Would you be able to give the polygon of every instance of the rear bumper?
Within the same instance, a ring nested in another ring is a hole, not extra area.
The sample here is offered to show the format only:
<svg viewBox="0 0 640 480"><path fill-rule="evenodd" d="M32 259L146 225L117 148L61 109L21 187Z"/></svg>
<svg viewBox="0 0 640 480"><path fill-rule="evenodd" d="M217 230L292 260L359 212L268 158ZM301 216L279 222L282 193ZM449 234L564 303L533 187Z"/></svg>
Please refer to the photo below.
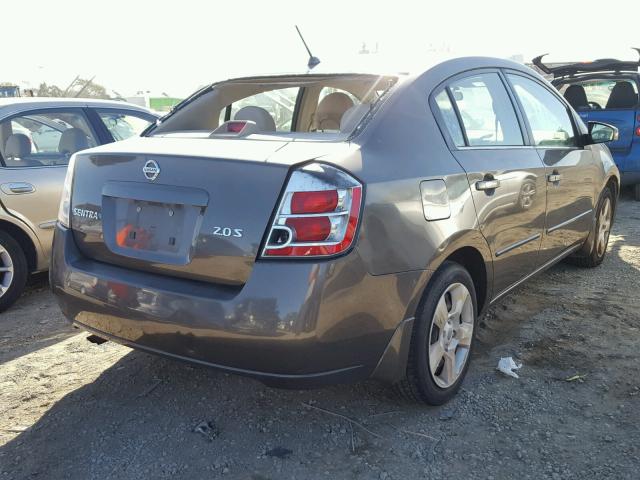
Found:
<svg viewBox="0 0 640 480"><path fill-rule="evenodd" d="M317 263L309 262L267 261L255 263L248 282L243 287L229 287L156 275L97 262L82 256L67 229L57 225L52 256L51 286L66 317L80 327L128 346L257 378L267 384L289 387L303 387L360 380L375 375L391 381L405 368L407 333L418 297L429 277L429 271L416 271L380 276L368 275L356 252L336 260Z"/></svg>

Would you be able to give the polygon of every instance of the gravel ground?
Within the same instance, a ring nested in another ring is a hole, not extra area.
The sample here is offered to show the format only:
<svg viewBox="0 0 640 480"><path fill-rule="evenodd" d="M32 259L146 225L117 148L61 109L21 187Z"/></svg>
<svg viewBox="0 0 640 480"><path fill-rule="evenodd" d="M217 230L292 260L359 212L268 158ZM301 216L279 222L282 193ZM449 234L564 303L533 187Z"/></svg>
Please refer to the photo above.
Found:
<svg viewBox="0 0 640 480"><path fill-rule="evenodd" d="M62 317L43 277L38 278L16 306L0 316L0 478L24 479L197 478L285 479L346 478L387 479L421 478L550 479L637 479L640 466L640 366L638 349L640 333L640 203L624 200L620 205L608 255L603 265L592 271L561 264L540 275L492 307L481 326L479 347L461 393L445 407L429 408L397 401L386 387L371 382L309 391L272 390L254 381L135 352L110 342L97 346L86 341L87 334L72 330ZM494 369L500 356L512 356L523 363L519 380L504 376Z"/></svg>

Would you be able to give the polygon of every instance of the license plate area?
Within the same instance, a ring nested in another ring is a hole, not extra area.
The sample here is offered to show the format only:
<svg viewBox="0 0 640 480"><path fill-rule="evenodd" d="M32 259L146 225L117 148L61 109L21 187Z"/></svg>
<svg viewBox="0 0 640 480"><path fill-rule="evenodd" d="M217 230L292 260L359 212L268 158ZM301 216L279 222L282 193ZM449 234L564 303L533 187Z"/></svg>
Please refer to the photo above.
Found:
<svg viewBox="0 0 640 480"><path fill-rule="evenodd" d="M187 209L186 205L161 203L124 199L115 199L116 221L116 242L119 247L154 252L177 253L180 249L184 240L184 231Z"/></svg>
<svg viewBox="0 0 640 480"><path fill-rule="evenodd" d="M144 185L133 188L128 181L116 184L108 184L103 190L102 212L104 241L109 249L117 254L150 262L183 265L190 263L208 199L208 195L203 191L204 196L194 195L194 190L185 191L178 187Z"/></svg>

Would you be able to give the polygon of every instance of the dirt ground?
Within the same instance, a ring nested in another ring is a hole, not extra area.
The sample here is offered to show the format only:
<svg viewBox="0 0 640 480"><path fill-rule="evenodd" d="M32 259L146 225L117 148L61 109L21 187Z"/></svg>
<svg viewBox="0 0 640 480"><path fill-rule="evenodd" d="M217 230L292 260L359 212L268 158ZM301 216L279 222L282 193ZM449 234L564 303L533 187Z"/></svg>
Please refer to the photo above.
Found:
<svg viewBox="0 0 640 480"><path fill-rule="evenodd" d="M538 276L491 308L481 327L479 347L461 393L448 405L433 409L397 401L387 388L372 382L307 391L274 390L250 380L133 351L112 343L93 345L63 319L43 277L37 279L15 307L0 316L0 479L234 478L259 480L337 478L396 479L414 478L555 479L638 479L640 472L640 203L625 199L620 205L606 261L593 271L561 264ZM523 363L518 380L496 372L499 357L512 356Z"/></svg>

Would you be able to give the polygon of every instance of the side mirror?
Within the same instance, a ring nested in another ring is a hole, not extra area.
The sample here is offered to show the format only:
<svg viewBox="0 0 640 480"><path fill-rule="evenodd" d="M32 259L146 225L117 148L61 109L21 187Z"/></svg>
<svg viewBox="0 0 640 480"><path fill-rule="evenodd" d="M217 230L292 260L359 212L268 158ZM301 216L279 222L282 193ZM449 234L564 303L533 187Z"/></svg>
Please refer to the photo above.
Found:
<svg viewBox="0 0 640 480"><path fill-rule="evenodd" d="M588 136L589 144L606 143L610 142L617 141L619 137L619 131L617 127L605 123L590 121L588 124L589 134Z"/></svg>

